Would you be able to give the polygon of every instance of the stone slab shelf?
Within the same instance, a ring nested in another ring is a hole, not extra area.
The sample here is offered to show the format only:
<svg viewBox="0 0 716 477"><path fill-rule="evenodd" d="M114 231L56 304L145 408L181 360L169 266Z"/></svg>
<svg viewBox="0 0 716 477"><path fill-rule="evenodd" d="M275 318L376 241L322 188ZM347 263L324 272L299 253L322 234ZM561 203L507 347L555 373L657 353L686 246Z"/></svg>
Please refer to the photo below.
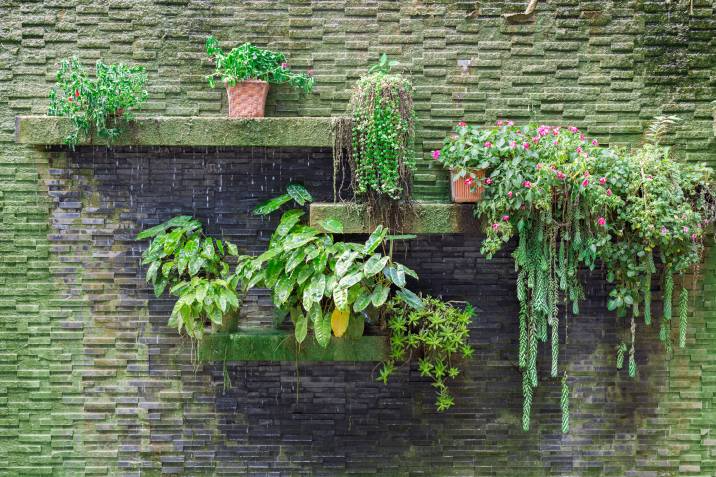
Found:
<svg viewBox="0 0 716 477"><path fill-rule="evenodd" d="M122 126L123 131L111 144L118 146L239 146L286 147L333 147L333 125L336 118L326 117L280 117L258 118L198 117L140 117ZM39 145L62 145L72 128L69 118L50 116L16 116L15 141L22 144ZM107 145L107 141L102 138L93 137L79 145Z"/></svg>
<svg viewBox="0 0 716 477"><path fill-rule="evenodd" d="M286 331L272 330L245 330L232 333L221 333L206 335L198 347L198 361L203 362L230 361L297 361L313 362L324 361L375 362L385 360L390 352L386 336L364 336L358 339L331 337L331 343L325 348L321 347L311 335L299 347L292 334Z"/></svg>
<svg viewBox="0 0 716 477"><path fill-rule="evenodd" d="M479 233L479 222L474 216L474 204L434 203L414 202L411 213L406 207L403 226L399 233L428 234ZM328 218L334 218L340 220L344 226L344 233L370 233L372 228L368 222L364 207L353 203L312 203L310 207L310 226L321 228L319 223Z"/></svg>

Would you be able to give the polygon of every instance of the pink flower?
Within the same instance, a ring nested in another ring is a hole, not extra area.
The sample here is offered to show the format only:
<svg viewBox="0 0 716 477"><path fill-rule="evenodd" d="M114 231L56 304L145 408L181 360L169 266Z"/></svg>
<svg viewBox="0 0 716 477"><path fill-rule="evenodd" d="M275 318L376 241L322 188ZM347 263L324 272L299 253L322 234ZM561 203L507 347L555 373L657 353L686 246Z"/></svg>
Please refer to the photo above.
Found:
<svg viewBox="0 0 716 477"><path fill-rule="evenodd" d="M556 175L559 180L564 180L566 177L566 175L561 171L557 171Z"/></svg>
<svg viewBox="0 0 716 477"><path fill-rule="evenodd" d="M587 187L589 185L589 181L588 179L584 179L582 182L582 186L585 187Z"/></svg>
<svg viewBox="0 0 716 477"><path fill-rule="evenodd" d="M461 122L458 122L458 126L461 127L466 127L467 125L467 123L463 121L459 121Z"/></svg>
<svg viewBox="0 0 716 477"><path fill-rule="evenodd" d="M664 226L662 226L661 230L661 234L664 235L668 233L668 229Z"/></svg>
<svg viewBox="0 0 716 477"><path fill-rule="evenodd" d="M510 218L509 215L503 215L502 218L503 221L509 221Z"/></svg>
<svg viewBox="0 0 716 477"><path fill-rule="evenodd" d="M682 230L683 230L683 233L687 234L689 232L689 228L685 226L684 226Z"/></svg>
<svg viewBox="0 0 716 477"><path fill-rule="evenodd" d="M492 143L490 141L486 141L484 144L485 149L486 148L490 148L492 147Z"/></svg>
<svg viewBox="0 0 716 477"><path fill-rule="evenodd" d="M485 184L487 185L491 185L493 183L492 179L488 177L489 178L485 179Z"/></svg>
<svg viewBox="0 0 716 477"><path fill-rule="evenodd" d="M513 192L511 191L510 190L507 194L508 198L512 198L513 196Z"/></svg>
<svg viewBox="0 0 716 477"><path fill-rule="evenodd" d="M474 179L471 177L469 177L464 180L464 183L469 186L470 185L474 182Z"/></svg>
<svg viewBox="0 0 716 477"><path fill-rule="evenodd" d="M492 228L495 232L496 231L499 229L499 223L494 223L492 224Z"/></svg>
<svg viewBox="0 0 716 477"><path fill-rule="evenodd" d="M281 64L281 68L283 69L287 69L288 67L288 63L284 62Z"/></svg>
<svg viewBox="0 0 716 477"><path fill-rule="evenodd" d="M578 131L578 130L579 129L574 126L570 126L569 129L570 132L575 133Z"/></svg>
<svg viewBox="0 0 716 477"><path fill-rule="evenodd" d="M695 233L694 232L691 236L692 241L696 242L695 241L697 240L697 234Z"/></svg>
<svg viewBox="0 0 716 477"><path fill-rule="evenodd" d="M438 160L441 154L440 150L434 150L432 153L432 155L433 159Z"/></svg>
<svg viewBox="0 0 716 477"><path fill-rule="evenodd" d="M552 134L555 136L558 136L559 132L559 128L554 128L556 129L552 130Z"/></svg>
<svg viewBox="0 0 716 477"><path fill-rule="evenodd" d="M576 148L576 152L578 153L582 153L582 148L583 147L579 146Z"/></svg>
<svg viewBox="0 0 716 477"><path fill-rule="evenodd" d="M535 166L537 170L541 170L542 166L542 163L537 163L539 164L535 164L537 165Z"/></svg>
<svg viewBox="0 0 716 477"><path fill-rule="evenodd" d="M580 140L584 141L585 137L586 136L582 133L581 135L580 133Z"/></svg>
<svg viewBox="0 0 716 477"><path fill-rule="evenodd" d="M584 173L584 177L589 177L590 175L589 171L585 171Z"/></svg>
<svg viewBox="0 0 716 477"><path fill-rule="evenodd" d="M597 222L599 226L605 226L606 224L606 219L603 217L599 217Z"/></svg>
<svg viewBox="0 0 716 477"><path fill-rule="evenodd" d="M553 143L553 145L556 145L554 146L558 145L558 140L554 140Z"/></svg>
<svg viewBox="0 0 716 477"><path fill-rule="evenodd" d="M596 139L593 139L591 142L592 145L594 146L598 146L599 143L598 142Z"/></svg>
<svg viewBox="0 0 716 477"><path fill-rule="evenodd" d="M497 126L502 126L503 124L503 120L499 120L496 122Z"/></svg>
<svg viewBox="0 0 716 477"><path fill-rule="evenodd" d="M532 142L536 144L539 142L540 138L539 136L536 136L532 138Z"/></svg>
<svg viewBox="0 0 716 477"><path fill-rule="evenodd" d="M315 72L314 69L311 69L307 70L308 77L309 76L313 76Z"/></svg>
<svg viewBox="0 0 716 477"><path fill-rule="evenodd" d="M607 196L612 196L612 191L609 187L609 189L607 189L606 194L607 192Z"/></svg>
<svg viewBox="0 0 716 477"><path fill-rule="evenodd" d="M606 177L602 177L599 179L599 183L602 185L605 185L607 181Z"/></svg>
<svg viewBox="0 0 716 477"><path fill-rule="evenodd" d="M508 126L513 126L514 123L512 122L514 121L508 120L507 123Z"/></svg>
<svg viewBox="0 0 716 477"><path fill-rule="evenodd" d="M532 185L530 181L525 180L523 183L523 185L524 187L530 189Z"/></svg>
<svg viewBox="0 0 716 477"><path fill-rule="evenodd" d="M523 143L523 148L527 150L528 149L530 148L530 144L528 142L524 142L526 143Z"/></svg>
<svg viewBox="0 0 716 477"><path fill-rule="evenodd" d="M510 145L510 148L514 149L516 146L516 141L512 140L514 141L511 141L509 145Z"/></svg>

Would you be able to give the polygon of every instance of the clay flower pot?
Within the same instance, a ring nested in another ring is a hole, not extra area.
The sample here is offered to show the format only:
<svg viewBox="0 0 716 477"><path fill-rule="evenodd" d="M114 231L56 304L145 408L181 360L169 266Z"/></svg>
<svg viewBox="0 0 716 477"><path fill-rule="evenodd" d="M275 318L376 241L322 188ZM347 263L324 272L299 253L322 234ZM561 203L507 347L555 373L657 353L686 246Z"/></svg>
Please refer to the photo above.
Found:
<svg viewBox="0 0 716 477"><path fill-rule="evenodd" d="M483 187L475 185L477 181L470 185L465 183L465 178L458 177L457 179L451 181L451 189L452 201L455 203L475 203L479 201L483 192ZM480 179L484 178L485 174L484 170L474 171L474 173L477 179ZM451 178L455 172L451 170Z"/></svg>
<svg viewBox="0 0 716 477"><path fill-rule="evenodd" d="M237 83L233 86L226 84L228 99L229 113L229 117L264 117L265 104L270 84L260 80L247 80Z"/></svg>

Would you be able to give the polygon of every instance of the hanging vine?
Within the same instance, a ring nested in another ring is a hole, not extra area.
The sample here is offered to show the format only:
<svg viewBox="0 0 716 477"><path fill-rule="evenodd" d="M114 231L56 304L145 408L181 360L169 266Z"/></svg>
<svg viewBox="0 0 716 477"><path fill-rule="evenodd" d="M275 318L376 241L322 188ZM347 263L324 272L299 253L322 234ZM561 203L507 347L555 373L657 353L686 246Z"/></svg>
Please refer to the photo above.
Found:
<svg viewBox="0 0 716 477"><path fill-rule="evenodd" d="M390 69L398 63L387 59L383 54L379 63L369 70L369 74L360 78L354 89L350 104L352 119L351 153L347 160L353 175L351 185L356 196L367 204L369 216L372 222L395 224L399 221L401 201L408 200L411 194L412 175L415 169L414 144L414 128L415 116L413 108L412 85L408 79L398 74L391 74Z"/></svg>
<svg viewBox="0 0 716 477"><path fill-rule="evenodd" d="M626 357L629 377L635 377L637 372L635 337L642 305L645 325L651 323L651 286L653 274L657 273L653 254L660 258L663 271L663 313L660 336L669 350L672 301L675 277L679 276L679 346L685 346L689 296L682 276L699 263L703 250L704 226L713 221L713 194L709 182L711 170L704 166L676 162L668 148L657 144L677 118L663 117L648 129L647 144L633 150L617 150L600 147L596 139L589 140L575 127L564 128L532 125L517 127L510 121L498 121L496 128L486 129L459 124L454 133L433 156L473 187L485 187L484 199L478 203L476 213L487 225L481 252L490 257L500 250L515 235L518 239L513 256L517 274L516 293L520 308L518 316L518 362L523 374L523 430L529 429L534 392L539 383L537 370L538 343L550 341L552 378L559 376L560 342L559 305L578 315L580 301L586 296L579 276L579 269L593 270L601 264L611 285L607 307L620 318L627 319L627 334L617 348L617 368L622 369ZM563 431L568 431L568 382L565 374L562 380ZM484 179L477 170L487 170Z"/></svg>

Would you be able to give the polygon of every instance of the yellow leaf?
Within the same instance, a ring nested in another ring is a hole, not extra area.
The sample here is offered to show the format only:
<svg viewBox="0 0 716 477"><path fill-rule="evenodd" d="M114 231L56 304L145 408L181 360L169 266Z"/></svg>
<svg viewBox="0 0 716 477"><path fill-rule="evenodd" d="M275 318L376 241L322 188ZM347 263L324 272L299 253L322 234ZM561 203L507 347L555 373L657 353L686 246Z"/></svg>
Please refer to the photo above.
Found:
<svg viewBox="0 0 716 477"><path fill-rule="evenodd" d="M331 318L331 327L335 336L339 337L343 336L346 331L348 327L350 312L348 311L343 311L336 308L332 313Z"/></svg>

